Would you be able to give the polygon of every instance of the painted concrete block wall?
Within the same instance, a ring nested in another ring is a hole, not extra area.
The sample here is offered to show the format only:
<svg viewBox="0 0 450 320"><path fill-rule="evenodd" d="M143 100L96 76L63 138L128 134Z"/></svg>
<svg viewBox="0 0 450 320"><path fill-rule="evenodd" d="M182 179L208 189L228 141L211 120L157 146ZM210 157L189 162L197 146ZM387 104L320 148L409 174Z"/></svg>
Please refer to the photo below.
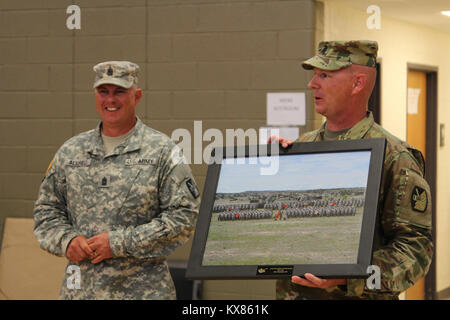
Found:
<svg viewBox="0 0 450 320"><path fill-rule="evenodd" d="M96 63L107 60L130 60L139 64L142 70L139 83L146 94L137 109L138 115L146 124L171 136L174 129L185 128L193 134L194 120L202 121L203 132L210 128L220 128L225 138L225 128L258 128L266 124L266 92L305 92L310 74L301 69L299 61L313 55L315 31L314 1L310 0L232 0L139 0L123 1L113 0L79 1L57 0L0 0L0 142L0 217L31 217L41 180L54 154L63 142L74 135L95 127L98 121L95 109L92 86L94 77L92 68ZM212 282L205 282L205 297L210 299L229 298L274 298L273 282L262 283L234 282ZM81 10L81 30L68 30L66 26L67 6L77 4ZM300 128L301 132L309 131L321 122L312 110L312 97L307 93L307 125ZM192 170L202 191L206 173L206 164L192 164ZM172 259L186 260L189 254L190 243L173 254Z"/></svg>

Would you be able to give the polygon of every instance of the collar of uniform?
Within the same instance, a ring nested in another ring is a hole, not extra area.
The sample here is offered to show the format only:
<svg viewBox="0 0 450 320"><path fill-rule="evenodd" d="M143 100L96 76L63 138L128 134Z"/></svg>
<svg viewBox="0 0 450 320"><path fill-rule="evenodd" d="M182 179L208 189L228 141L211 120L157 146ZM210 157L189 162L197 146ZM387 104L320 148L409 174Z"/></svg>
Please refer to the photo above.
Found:
<svg viewBox="0 0 450 320"><path fill-rule="evenodd" d="M104 156L105 152L101 135L102 122L100 121L97 126L95 130L94 129L95 134L93 134L87 150L87 153L89 153L93 155L99 155Z"/></svg>
<svg viewBox="0 0 450 320"><path fill-rule="evenodd" d="M345 134L338 137L338 140L361 139L364 137L367 132L372 126L374 122L373 115L371 111L366 111L366 117L361 120L347 131ZM318 129L317 134L314 138L314 141L317 141L317 137L321 137L322 141L324 136L326 126L326 122L321 125L322 126Z"/></svg>
<svg viewBox="0 0 450 320"><path fill-rule="evenodd" d="M373 115L371 111L367 111L366 116L346 132L346 134L342 136L341 140L358 139L363 139L363 138L371 127L373 126L374 122L374 120Z"/></svg>
<svg viewBox="0 0 450 320"><path fill-rule="evenodd" d="M136 125L135 125L133 134L128 138L126 145L121 144L123 145L118 146L118 148L123 148L120 153L126 153L135 151L140 149L141 147L142 134L140 134L144 127L142 122L136 115Z"/></svg>
<svg viewBox="0 0 450 320"><path fill-rule="evenodd" d="M133 133L128 139L126 145L119 145L120 153L125 153L135 151L140 149L141 143L141 139L142 135L139 134L143 127L142 121L136 116L136 122ZM105 151L101 135L102 122L100 121L95 130L95 134L92 139L88 153L95 155L104 155Z"/></svg>

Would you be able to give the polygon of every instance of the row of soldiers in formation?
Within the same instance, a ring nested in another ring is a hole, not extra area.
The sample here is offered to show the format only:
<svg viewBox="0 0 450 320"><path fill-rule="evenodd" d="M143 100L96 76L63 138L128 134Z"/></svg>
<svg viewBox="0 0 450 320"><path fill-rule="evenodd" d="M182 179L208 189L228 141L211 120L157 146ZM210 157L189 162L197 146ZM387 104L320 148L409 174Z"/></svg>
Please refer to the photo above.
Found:
<svg viewBox="0 0 450 320"><path fill-rule="evenodd" d="M219 212L229 210L246 210L244 209L251 210L256 209L260 207L261 206L257 203L239 203L241 204L219 205L214 205L213 208L213 212Z"/></svg>
<svg viewBox="0 0 450 320"><path fill-rule="evenodd" d="M287 208L294 208L317 207L340 206L348 206L361 207L364 203L364 199L360 198L350 199L326 200L319 200L297 201L277 201L263 204L259 203L251 203L229 204L213 205L213 212L221 212L229 210L254 210L260 208L276 210L279 210Z"/></svg>
<svg viewBox="0 0 450 320"><path fill-rule="evenodd" d="M359 207L364 204L364 199L359 198L357 199L349 199L327 200L319 200L297 201L282 202L278 201L264 204L264 209L276 209L280 210L286 207L291 208L316 207L340 206L354 206Z"/></svg>
<svg viewBox="0 0 450 320"><path fill-rule="evenodd" d="M331 206L333 207L299 208L292 208L281 210L272 210L268 209L256 210L228 211L219 213L217 217L218 221L250 220L251 219L264 219L285 220L288 218L319 217L344 216L354 216L356 213L356 206Z"/></svg>

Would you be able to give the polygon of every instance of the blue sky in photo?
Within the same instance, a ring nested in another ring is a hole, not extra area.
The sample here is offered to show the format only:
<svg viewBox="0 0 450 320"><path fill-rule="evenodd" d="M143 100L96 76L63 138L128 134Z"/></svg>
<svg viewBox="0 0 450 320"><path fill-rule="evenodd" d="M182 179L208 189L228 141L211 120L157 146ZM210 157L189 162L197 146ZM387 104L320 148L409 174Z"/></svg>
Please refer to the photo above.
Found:
<svg viewBox="0 0 450 320"><path fill-rule="evenodd" d="M235 193L247 191L271 191L304 190L322 189L343 188L366 187L370 162L370 151L354 151L352 152L340 152L313 154L308 154L281 156L279 158L279 168L277 174L273 175L261 175L260 170L262 164L253 157L247 159L245 164L228 163L226 162L222 163L218 184L217 193Z"/></svg>

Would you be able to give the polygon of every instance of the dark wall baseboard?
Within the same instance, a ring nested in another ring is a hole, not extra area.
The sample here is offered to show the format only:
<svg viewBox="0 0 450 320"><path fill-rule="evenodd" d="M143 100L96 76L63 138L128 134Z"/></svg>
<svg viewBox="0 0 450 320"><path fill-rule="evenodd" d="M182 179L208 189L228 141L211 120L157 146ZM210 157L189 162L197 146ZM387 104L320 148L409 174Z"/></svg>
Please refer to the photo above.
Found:
<svg viewBox="0 0 450 320"><path fill-rule="evenodd" d="M450 298L450 287L447 287L447 288L436 293L436 299L439 300L449 300Z"/></svg>

